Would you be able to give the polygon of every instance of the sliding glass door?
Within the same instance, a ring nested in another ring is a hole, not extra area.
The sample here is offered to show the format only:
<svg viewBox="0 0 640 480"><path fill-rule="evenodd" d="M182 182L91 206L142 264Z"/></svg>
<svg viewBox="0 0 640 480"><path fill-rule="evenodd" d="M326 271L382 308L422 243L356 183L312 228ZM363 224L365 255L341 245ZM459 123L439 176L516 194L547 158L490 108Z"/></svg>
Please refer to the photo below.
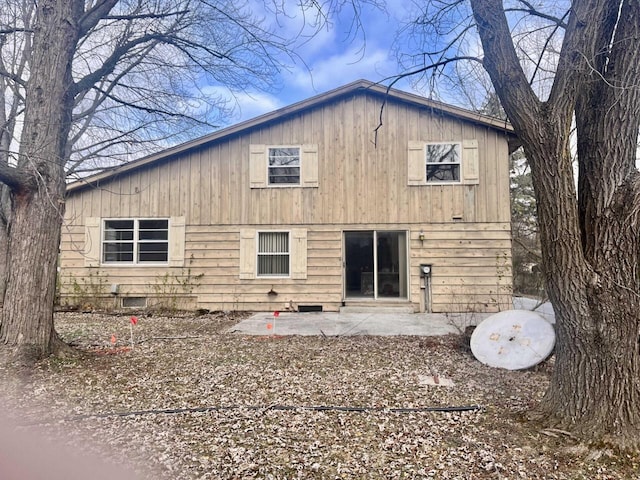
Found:
<svg viewBox="0 0 640 480"><path fill-rule="evenodd" d="M408 291L407 266L407 236L405 231L377 231L350 231L344 232L344 262L345 270L344 274L345 298L394 299L406 299Z"/></svg>

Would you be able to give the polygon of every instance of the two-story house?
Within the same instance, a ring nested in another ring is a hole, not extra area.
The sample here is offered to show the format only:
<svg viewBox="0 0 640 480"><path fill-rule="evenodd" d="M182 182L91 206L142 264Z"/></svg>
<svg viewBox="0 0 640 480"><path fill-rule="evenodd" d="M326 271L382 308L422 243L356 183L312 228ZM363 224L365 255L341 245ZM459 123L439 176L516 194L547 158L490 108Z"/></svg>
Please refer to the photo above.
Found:
<svg viewBox="0 0 640 480"><path fill-rule="evenodd" d="M356 82L69 185L60 256L61 302L66 303L101 302L118 307L151 307L158 304L214 310L337 310L344 305L399 306L418 312L493 311L511 305L511 251L508 153L514 134L506 122L364 81Z"/></svg>

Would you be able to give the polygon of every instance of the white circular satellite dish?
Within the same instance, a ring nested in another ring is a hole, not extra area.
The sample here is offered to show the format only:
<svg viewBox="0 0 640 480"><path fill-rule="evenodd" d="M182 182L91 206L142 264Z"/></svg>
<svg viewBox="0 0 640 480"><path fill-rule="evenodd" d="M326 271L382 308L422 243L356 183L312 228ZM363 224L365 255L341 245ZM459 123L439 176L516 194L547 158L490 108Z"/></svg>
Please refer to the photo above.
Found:
<svg viewBox="0 0 640 480"><path fill-rule="evenodd" d="M548 357L552 351L555 343L555 332L553 326L537 313L525 310L511 310L497 313L487 318L478 325L471 336L470 344L472 352L479 361L489 366L511 370L527 369L536 365Z"/></svg>

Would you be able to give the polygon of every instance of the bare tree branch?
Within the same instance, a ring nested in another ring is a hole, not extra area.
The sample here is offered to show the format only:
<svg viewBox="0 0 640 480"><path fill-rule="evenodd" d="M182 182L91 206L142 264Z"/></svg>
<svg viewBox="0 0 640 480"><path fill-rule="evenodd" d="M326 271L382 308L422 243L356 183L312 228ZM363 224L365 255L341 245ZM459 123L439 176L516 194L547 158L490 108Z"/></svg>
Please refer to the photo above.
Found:
<svg viewBox="0 0 640 480"><path fill-rule="evenodd" d="M0 182L6 185L15 191L24 188L30 184L31 177L25 174L23 170L0 163Z"/></svg>
<svg viewBox="0 0 640 480"><path fill-rule="evenodd" d="M386 93L388 94L395 84L405 78L411 77L427 71L436 70L451 63L462 61L471 61L481 63L481 62L477 57L465 56L458 56L460 57L455 57L443 59L441 61L426 65L423 67L388 78L382 80L380 83L390 81L387 86ZM379 130L383 127L383 116L386 103L386 97L381 106L379 113L379 120L378 124L374 129L374 139L373 144L377 147L377 139Z"/></svg>
<svg viewBox="0 0 640 480"><path fill-rule="evenodd" d="M518 132L524 130L524 126L532 123L537 124L541 118L541 104L532 90L528 81L522 69L511 39L511 34L505 13L501 5L491 0L471 0L475 18L482 42L484 53L483 65L489 74L496 89L500 94L500 98L511 122Z"/></svg>
<svg viewBox="0 0 640 480"><path fill-rule="evenodd" d="M80 38L84 37L89 32L102 20L106 17L111 10L116 6L119 0L100 0L81 17L79 21L79 25L78 34Z"/></svg>
<svg viewBox="0 0 640 480"><path fill-rule="evenodd" d="M525 7L519 8L514 7L508 8L503 8L506 13L515 12L525 13L529 15L538 17L556 24L557 27L565 29L567 28L567 23L566 25L565 20L568 15L568 11L561 17L557 17L546 13L541 11L538 7L536 7L527 0L519 0L517 1Z"/></svg>

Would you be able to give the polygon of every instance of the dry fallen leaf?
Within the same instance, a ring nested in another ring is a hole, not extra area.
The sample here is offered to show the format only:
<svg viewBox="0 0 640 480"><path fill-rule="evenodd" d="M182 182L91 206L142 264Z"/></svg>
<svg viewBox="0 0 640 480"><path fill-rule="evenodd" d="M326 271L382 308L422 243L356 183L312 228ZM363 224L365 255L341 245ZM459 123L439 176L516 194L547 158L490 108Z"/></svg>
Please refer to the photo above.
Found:
<svg viewBox="0 0 640 480"><path fill-rule="evenodd" d="M251 337L225 332L244 315L235 313L166 317L137 315L134 349L128 349L130 316L66 313L56 315L56 327L64 339L85 354L76 358L44 360L29 376L14 375L5 366L0 372L11 417L27 431L39 424L49 436L79 449L96 453L107 461L132 464L144 479L310 479L413 478L474 479L494 478L563 479L581 478L600 479L632 478L638 467L637 459L584 463L579 455L562 451L575 446L575 440L562 432L546 429L558 438L537 435L540 429L522 422L520 414L533 406L547 386L552 360L528 371L496 370L476 362L457 336L433 337L427 342L418 337ZM469 406L482 405L482 410L443 413L419 411L425 407ZM434 374L453 383L445 389L421 385L421 377ZM334 410L301 408L322 406L348 407ZM111 336L119 339L112 347Z"/></svg>

